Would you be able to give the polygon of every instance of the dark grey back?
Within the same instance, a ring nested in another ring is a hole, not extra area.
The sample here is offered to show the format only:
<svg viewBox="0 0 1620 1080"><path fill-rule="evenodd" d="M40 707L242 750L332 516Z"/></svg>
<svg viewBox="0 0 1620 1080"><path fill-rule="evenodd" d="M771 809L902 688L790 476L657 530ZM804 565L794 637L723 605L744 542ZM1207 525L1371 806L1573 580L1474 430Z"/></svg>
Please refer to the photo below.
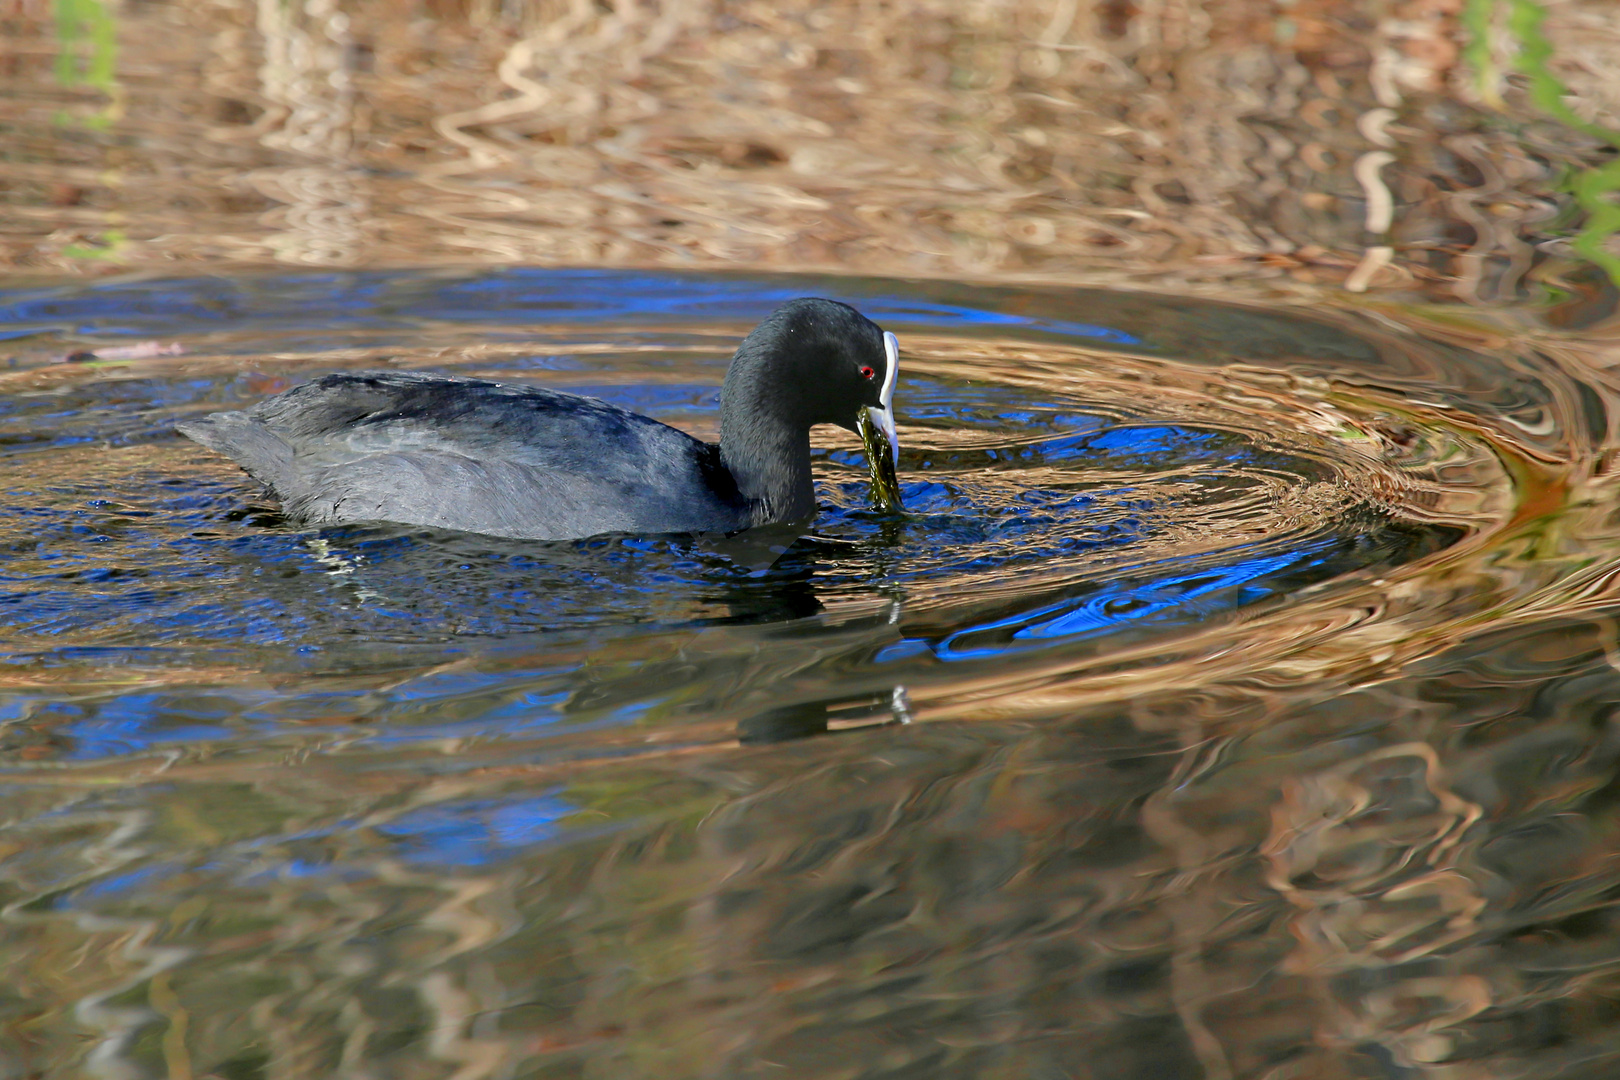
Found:
<svg viewBox="0 0 1620 1080"><path fill-rule="evenodd" d="M279 497L290 516L313 523L381 520L532 539L566 539L615 532L730 532L750 525L752 509L737 496L716 448L668 426L597 399L476 379L398 372L331 374L239 412L226 412L178 425L187 436L234 459Z"/></svg>

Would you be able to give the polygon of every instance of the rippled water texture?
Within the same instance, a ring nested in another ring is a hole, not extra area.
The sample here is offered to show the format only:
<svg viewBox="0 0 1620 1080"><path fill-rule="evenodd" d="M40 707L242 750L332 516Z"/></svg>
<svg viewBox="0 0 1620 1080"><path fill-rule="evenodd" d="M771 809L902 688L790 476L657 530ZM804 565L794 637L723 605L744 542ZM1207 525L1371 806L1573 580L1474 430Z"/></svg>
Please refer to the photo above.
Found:
<svg viewBox="0 0 1620 1080"><path fill-rule="evenodd" d="M891 281L508 270L141 280L0 294L0 972L0 1075L1058 1077L1612 1076L1620 1049L1615 802L1620 690L1611 579L1617 564L1610 377L1563 351L1390 318L1110 292L972 289ZM396 366L525 381L596 395L712 438L720 377L738 338L779 300L806 293L844 298L899 335L902 517L872 512L858 442L837 429L818 433L816 526L775 561L742 539L622 536L544 545L380 525L308 530L287 522L239 470L174 433L175 420L244 404L326 371Z"/></svg>

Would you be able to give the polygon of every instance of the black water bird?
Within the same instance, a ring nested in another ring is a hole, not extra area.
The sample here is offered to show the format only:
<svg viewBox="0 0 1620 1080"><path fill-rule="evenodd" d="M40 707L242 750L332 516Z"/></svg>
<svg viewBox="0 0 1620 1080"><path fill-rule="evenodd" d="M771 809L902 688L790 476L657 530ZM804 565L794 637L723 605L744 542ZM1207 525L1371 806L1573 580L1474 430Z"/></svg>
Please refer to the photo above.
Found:
<svg viewBox="0 0 1620 1080"><path fill-rule="evenodd" d="M612 533L732 533L756 526L807 521L817 509L811 477L809 428L828 422L859 431L867 450L876 503L899 508L892 398L898 364L897 339L844 303L807 297L783 304L747 335L733 357L722 387L720 443L710 445L660 422L594 398L470 378L407 372L336 373L305 383L243 411L220 412L176 425L187 437L234 460L281 501L288 516L309 524L380 521L448 528L505 537L558 540Z"/></svg>

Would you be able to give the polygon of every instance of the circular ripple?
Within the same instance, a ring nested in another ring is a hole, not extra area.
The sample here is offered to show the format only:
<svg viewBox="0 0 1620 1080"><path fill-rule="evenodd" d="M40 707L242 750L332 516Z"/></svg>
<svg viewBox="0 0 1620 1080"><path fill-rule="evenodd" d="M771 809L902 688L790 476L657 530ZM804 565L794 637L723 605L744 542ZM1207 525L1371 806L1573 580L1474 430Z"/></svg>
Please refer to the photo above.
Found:
<svg viewBox="0 0 1620 1080"><path fill-rule="evenodd" d="M530 333L525 341L490 344L486 336L405 359L377 356L376 328L327 327L315 355L252 355L250 375L208 359L246 343L287 346L287 331L190 334L190 359L97 371L59 366L14 375L0 485L7 501L0 539L8 556L3 603L14 646L32 639L51 648L278 645L312 650L340 638L443 642L449 636L729 620L773 620L878 607L902 610L909 626L941 657L981 656L1043 642L1202 619L1362 567L1395 564L1451 543L1468 524L1466 510L1436 522L1436 497L1476 490L1487 455L1472 447L1422 445L1410 432L1390 438L1322 400L1158 361L1049 341L1038 345L986 336L907 333L899 405L907 513L899 520L869 513L861 457L853 437L829 428L816 467L825 509L815 530L766 573L704 543L675 538L602 538L568 544L517 543L385 526L298 531L281 521L234 468L172 435L172 421L208 408L247 402L321 370L396 364L543 382L596 395L707 435L717 426L716 391L734 330L686 325L567 335ZM1467 481L1439 482L1438 458ZM1130 336L1089 326L1088 338Z"/></svg>
<svg viewBox="0 0 1620 1080"><path fill-rule="evenodd" d="M536 699L577 714L604 700L686 699L693 708L813 712L812 727L842 700L881 699L904 681L915 689L944 668L996 666L1020 657L1116 655L1151 664L1158 641L1265 614L1410 564L1489 529L1513 499L1495 450L1460 425L1371 386L1324 378L1307 363L1220 363L1190 335L1187 311L1135 301L1115 327L1086 310L1020 316L939 300L850 297L902 336L903 362L898 404L906 514L892 517L870 511L863 459L853 434L822 428L815 466L823 508L811 533L776 559L715 538L605 537L568 543L521 542L385 525L306 530L289 525L234 466L175 435L174 421L220 407L236 407L328 370L389 365L531 381L605 398L712 439L718 422L717 388L738 337L780 298L827 288L535 274L476 278L332 278L295 313L279 313L285 294L248 283L222 297L220 282L133 286L28 298L0 314L33 334L18 345L0 402L7 430L0 457L0 625L12 664L165 667L269 670L334 675L405 670L495 651L561 680ZM90 344L147 337L183 353L99 367L43 361L49 345L94 331ZM1295 349L1328 355L1342 374L1353 338L1312 339L1317 324L1299 321ZM1283 353L1283 329L1237 325L1260 352ZM599 662L605 642L617 642L618 669Z"/></svg>

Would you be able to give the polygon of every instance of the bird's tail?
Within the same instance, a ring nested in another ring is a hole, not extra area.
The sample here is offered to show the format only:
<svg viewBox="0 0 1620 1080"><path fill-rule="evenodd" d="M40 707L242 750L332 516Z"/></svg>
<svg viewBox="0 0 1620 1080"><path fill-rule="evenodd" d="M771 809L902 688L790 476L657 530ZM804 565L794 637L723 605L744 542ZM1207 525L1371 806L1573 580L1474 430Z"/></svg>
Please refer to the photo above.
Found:
<svg viewBox="0 0 1620 1080"><path fill-rule="evenodd" d="M225 411L175 424L177 430L199 444L232 459L254 478L274 492L284 489L292 464L292 447L263 424L246 413L235 411Z"/></svg>

